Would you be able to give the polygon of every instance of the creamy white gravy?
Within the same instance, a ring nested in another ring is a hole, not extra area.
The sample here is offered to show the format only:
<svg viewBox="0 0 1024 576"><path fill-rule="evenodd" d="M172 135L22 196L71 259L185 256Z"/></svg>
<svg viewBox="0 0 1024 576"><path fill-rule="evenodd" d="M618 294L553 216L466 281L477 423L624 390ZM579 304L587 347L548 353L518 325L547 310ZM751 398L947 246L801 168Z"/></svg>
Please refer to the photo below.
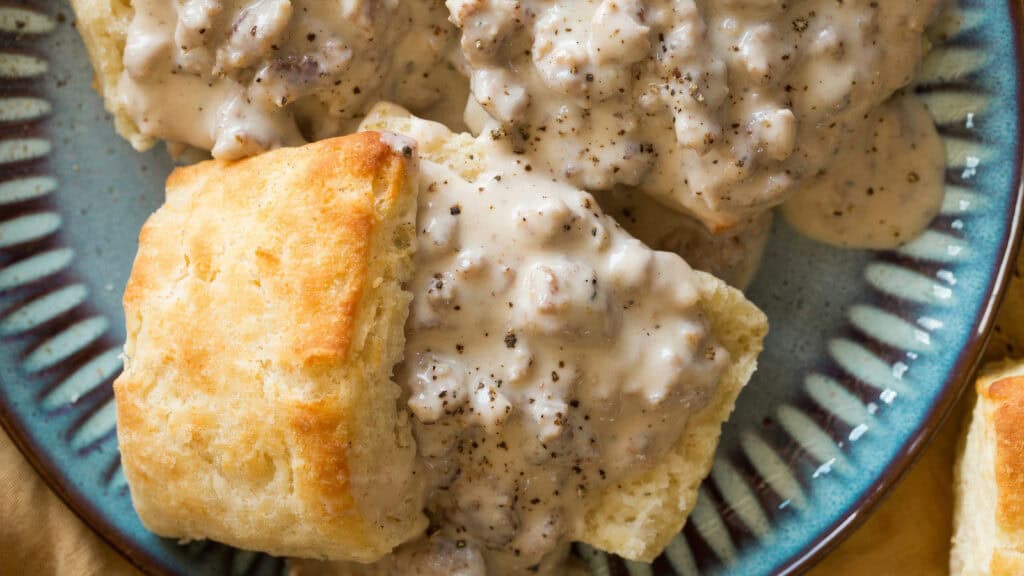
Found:
<svg viewBox="0 0 1024 576"><path fill-rule="evenodd" d="M759 246L758 237L747 238L751 221L798 190L800 199L784 211L797 228L823 241L859 247L889 247L918 233L941 200L941 186L926 177L906 195L896 181L862 208L843 210L844 224L836 228L832 211L820 212L841 197L848 204L862 201L836 191L836 177L852 165L872 162L863 153L865 117L903 115L898 124L917 126L919 116L906 104L873 110L911 79L925 43L922 32L939 1L801 0L786 3L762 0L447 0L447 9L439 1L357 0L322 2L308 0L135 0L118 94L144 135L213 151L215 157L235 158L350 131L369 105L385 97L457 129L470 83L469 123L523 154L534 167L595 191L615 190L616 197L650 195L666 206L690 214L719 236L702 236L681 218L674 241L697 265L742 281L754 267L739 270L734 263L752 261L735 250ZM943 159L928 142L910 142L907 137L931 138L922 130L885 131L886 149L901 156L882 168L890 176L911 165L938 166ZM914 217L867 232L880 220L870 215L885 200L914 202L900 207Z"/></svg>
<svg viewBox="0 0 1024 576"><path fill-rule="evenodd" d="M620 185L610 190L594 190L593 194L604 211L611 216L631 234L653 248L677 253L693 267L712 274L741 289L746 288L753 279L760 265L760 261L770 233L773 219L771 210L752 213L725 230L712 233L694 217L671 208L649 196ZM464 117L467 125L475 134L491 135L492 143L507 153L512 153L507 141L502 138L500 125L483 110L473 99L467 103Z"/></svg>
<svg viewBox="0 0 1024 576"><path fill-rule="evenodd" d="M333 2L305 0L133 0L134 16L129 27L118 94L143 135L212 151L215 157L231 159L251 155L276 146L297 144L350 131L366 108L385 96L421 112L449 96L460 99L461 75L446 58L454 35L444 6L434 1L348 0ZM442 109L443 113L454 107L447 101Z"/></svg>
<svg viewBox="0 0 1024 576"><path fill-rule="evenodd" d="M429 537L405 545L375 567L344 566L341 573L461 575L561 574L571 541L581 537L583 516L607 486L656 465L677 442L690 416L708 404L730 356L710 333L693 270L676 254L651 250L603 213L592 196L532 168L526 159L508 154L485 137L452 168L421 157L417 255L404 361L395 378L403 386L428 487ZM424 148L436 148L449 131L439 124L415 119L409 133Z"/></svg>
<svg viewBox="0 0 1024 576"><path fill-rule="evenodd" d="M470 179L427 159L421 162L415 289L404 364L397 378L408 391L418 449L432 484L429 502L442 537L478 551L490 574L520 574L534 565L547 572L559 564L568 543L580 534L583 512L606 485L652 465L677 441L689 417L708 402L729 355L712 337L698 303L699 294L690 268L678 255L650 250L602 213L593 197L532 168L527 159L504 154L484 138L480 172Z"/></svg>
<svg viewBox="0 0 1024 576"><path fill-rule="evenodd" d="M784 2L766 0L446 0L454 21L462 30L461 46L471 77L472 95L501 126L495 133L538 164L588 189L608 189L617 185L636 186L665 203L692 213L714 231L736 225L751 215L782 202L796 183L814 174L834 158L844 132L911 79L923 47L923 30L939 1L803 0Z"/></svg>
<svg viewBox="0 0 1024 576"><path fill-rule="evenodd" d="M788 223L805 235L829 244L880 249L892 248L911 240L932 221L942 204L945 166L943 144L927 111L919 101L910 96L900 96L875 109L861 122L856 124L843 139L836 160L800 183L781 211Z"/></svg>

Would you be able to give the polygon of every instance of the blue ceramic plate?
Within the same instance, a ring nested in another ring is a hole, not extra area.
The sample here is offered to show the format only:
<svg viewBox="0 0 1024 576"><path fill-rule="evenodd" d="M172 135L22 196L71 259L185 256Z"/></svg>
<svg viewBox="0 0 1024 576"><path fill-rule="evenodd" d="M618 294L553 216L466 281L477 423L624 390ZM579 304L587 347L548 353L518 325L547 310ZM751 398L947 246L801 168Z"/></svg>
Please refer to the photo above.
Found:
<svg viewBox="0 0 1024 576"><path fill-rule="evenodd" d="M1015 250L1020 210L1020 141L1019 4L997 0L962 0L957 23L946 22L924 64L919 90L945 136L948 164L946 199L940 216L923 236L900 250L882 253L839 250L810 242L779 223L750 297L766 311L773 325L759 370L728 425L714 467L687 526L653 566L622 562L585 548L578 549L596 574L762 574L795 572L808 566L853 526L896 479L948 411L976 363ZM142 222L159 204L170 163L162 151L139 155L115 134L91 85L91 69L64 2L0 0L0 421L55 490L104 537L146 571L185 574L282 573L287 567L283 560L203 542L184 546L148 534L135 516L119 463L111 382L122 366L119 354L124 335L120 300Z"/></svg>

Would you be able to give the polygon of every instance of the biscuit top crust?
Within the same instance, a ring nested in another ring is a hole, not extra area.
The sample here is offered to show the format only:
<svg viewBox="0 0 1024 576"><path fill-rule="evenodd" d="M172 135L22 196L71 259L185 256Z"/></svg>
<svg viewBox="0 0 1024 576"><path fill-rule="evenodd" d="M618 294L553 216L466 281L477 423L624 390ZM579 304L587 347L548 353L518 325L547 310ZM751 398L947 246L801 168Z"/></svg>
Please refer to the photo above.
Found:
<svg viewBox="0 0 1024 576"><path fill-rule="evenodd" d="M394 202L405 176L407 158L397 158L391 147L374 132L314 143L321 153L311 154L300 149L279 149L258 158L232 162L214 160L175 170L167 180L167 205L142 228L138 258L124 295L130 341L143 337L151 343L153 352L186 360L191 373L222 367L225 354L297 368L321 362L344 363L352 345L354 312L365 286L372 229L377 225L376 202ZM126 350L132 362L158 360L138 357L135 349ZM171 273L176 282L165 281Z"/></svg>
<svg viewBox="0 0 1024 576"><path fill-rule="evenodd" d="M407 427L396 420L397 387L388 377L400 354L407 301L399 287L411 274L410 244L396 248L393 233L404 222L411 236L416 188L414 150L395 149L393 137L363 133L233 162L214 160L175 170L168 179L166 204L142 227L136 261L124 295L128 337L125 352L125 370L115 383L122 458L138 513L148 528L164 536L211 539L278 554L372 561L425 527L411 483L414 449ZM385 455L389 478L381 481L367 455ZM381 505L381 490L391 492Z"/></svg>

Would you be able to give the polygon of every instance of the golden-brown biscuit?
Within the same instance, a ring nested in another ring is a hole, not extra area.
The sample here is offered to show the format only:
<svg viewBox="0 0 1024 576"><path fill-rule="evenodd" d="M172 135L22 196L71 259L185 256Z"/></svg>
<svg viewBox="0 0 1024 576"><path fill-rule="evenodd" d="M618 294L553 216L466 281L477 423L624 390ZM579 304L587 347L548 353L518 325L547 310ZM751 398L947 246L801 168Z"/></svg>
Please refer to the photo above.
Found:
<svg viewBox="0 0 1024 576"><path fill-rule="evenodd" d="M976 383L977 398L955 473L956 492L953 545L950 563L951 574L955 576L1016 576L1024 573L1024 363L1017 361L1005 361L986 368Z"/></svg>
<svg viewBox="0 0 1024 576"><path fill-rule="evenodd" d="M416 168L413 143L393 135L364 133L271 152L239 162L210 161L173 171L167 182L167 202L145 224L124 299L128 333L124 372L115 382L120 450L134 505L145 526L160 535L188 539L207 538L275 554L372 562L425 528L423 489L416 472L415 451L405 411L398 408L399 387L391 380L392 367L401 360L410 295L402 286L410 278L415 244Z"/></svg>

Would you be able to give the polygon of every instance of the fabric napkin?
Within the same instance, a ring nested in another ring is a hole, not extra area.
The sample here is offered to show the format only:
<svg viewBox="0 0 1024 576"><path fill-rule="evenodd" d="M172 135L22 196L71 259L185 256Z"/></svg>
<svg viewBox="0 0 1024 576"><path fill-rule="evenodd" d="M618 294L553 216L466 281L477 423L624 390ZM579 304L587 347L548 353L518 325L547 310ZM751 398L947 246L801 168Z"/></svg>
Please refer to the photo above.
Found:
<svg viewBox="0 0 1024 576"><path fill-rule="evenodd" d="M71 576L114 576L139 574L133 567L94 533L54 495L22 456L5 432L0 431L0 574L50 575Z"/></svg>

